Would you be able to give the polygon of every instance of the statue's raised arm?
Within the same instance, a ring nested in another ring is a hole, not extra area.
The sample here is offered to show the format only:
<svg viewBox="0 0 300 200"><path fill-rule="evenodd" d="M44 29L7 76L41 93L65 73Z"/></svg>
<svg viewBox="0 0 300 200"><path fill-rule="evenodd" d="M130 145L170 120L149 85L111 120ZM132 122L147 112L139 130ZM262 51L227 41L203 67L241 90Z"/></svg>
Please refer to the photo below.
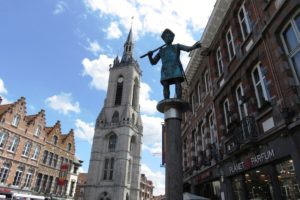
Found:
<svg viewBox="0 0 300 200"><path fill-rule="evenodd" d="M180 44L172 44L174 39L175 35L170 29L165 29L161 36L165 43L166 44L152 51L150 51L145 55L147 55L151 64L153 65L157 64L160 59L162 63L161 72L161 84L163 85L163 89L164 99L168 99L170 95L170 91L169 87L171 84L175 84L176 95L177 99L182 97L182 91L181 82L183 82L185 77L183 68L180 59L180 50L188 52L201 47L201 43L197 42L192 46L187 46ZM160 51L153 57L153 53L157 50Z"/></svg>

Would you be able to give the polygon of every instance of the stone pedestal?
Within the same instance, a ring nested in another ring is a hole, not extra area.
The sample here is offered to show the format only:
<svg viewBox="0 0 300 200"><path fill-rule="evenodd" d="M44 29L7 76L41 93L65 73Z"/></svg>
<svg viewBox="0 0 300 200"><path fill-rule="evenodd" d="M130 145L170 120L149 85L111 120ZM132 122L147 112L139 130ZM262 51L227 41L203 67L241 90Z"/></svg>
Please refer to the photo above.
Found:
<svg viewBox="0 0 300 200"><path fill-rule="evenodd" d="M166 142L165 140L166 148L165 156L166 168L166 196L167 200L183 200L183 179L182 156L182 147L181 128L181 124L182 114L189 109L189 103L185 102L180 99L170 98L172 99L166 99L159 102L157 106L157 110L162 113L164 113L165 124L166 130Z"/></svg>

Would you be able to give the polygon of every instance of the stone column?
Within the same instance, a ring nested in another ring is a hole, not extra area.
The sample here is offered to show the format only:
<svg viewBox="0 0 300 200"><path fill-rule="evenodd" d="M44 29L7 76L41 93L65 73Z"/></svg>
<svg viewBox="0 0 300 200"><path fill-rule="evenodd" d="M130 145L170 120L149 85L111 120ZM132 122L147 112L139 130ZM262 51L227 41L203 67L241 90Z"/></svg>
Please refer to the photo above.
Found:
<svg viewBox="0 0 300 200"><path fill-rule="evenodd" d="M182 156L182 146L181 129L181 125L182 113L188 110L188 103L183 101L180 99L166 99L159 102L157 106L158 111L164 113L166 132L166 152L165 156L166 168L166 186L165 190L166 194L166 200L183 200L183 179Z"/></svg>

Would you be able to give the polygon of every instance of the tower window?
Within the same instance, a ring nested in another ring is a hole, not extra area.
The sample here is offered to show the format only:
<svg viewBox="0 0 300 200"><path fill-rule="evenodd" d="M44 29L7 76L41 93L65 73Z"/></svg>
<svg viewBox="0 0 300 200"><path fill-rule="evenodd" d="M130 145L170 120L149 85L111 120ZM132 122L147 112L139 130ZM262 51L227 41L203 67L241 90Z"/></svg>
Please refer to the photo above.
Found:
<svg viewBox="0 0 300 200"><path fill-rule="evenodd" d="M116 148L117 138L118 137L114 134L113 134L109 136L109 140L108 147L109 152L114 152Z"/></svg>
<svg viewBox="0 0 300 200"><path fill-rule="evenodd" d="M121 75L118 79L117 84L116 94L115 101L115 105L121 105L122 98L123 86L123 78Z"/></svg>
<svg viewBox="0 0 300 200"><path fill-rule="evenodd" d="M133 90L132 105L134 109L137 109L138 105L138 80L136 79L135 78Z"/></svg>
<svg viewBox="0 0 300 200"><path fill-rule="evenodd" d="M106 158L104 164L104 169L103 180L113 180L113 176L114 162L114 158Z"/></svg>
<svg viewBox="0 0 300 200"><path fill-rule="evenodd" d="M119 113L116 111L115 111L112 117L112 123L118 123L119 121Z"/></svg>

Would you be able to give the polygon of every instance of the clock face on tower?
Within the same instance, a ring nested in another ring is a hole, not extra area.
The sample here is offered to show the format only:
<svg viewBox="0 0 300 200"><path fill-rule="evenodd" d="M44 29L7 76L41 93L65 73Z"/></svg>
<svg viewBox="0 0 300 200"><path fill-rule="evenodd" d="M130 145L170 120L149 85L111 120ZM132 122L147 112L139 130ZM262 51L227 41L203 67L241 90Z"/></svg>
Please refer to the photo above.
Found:
<svg viewBox="0 0 300 200"><path fill-rule="evenodd" d="M118 83L122 83L123 81L123 77L121 75L118 79Z"/></svg>

